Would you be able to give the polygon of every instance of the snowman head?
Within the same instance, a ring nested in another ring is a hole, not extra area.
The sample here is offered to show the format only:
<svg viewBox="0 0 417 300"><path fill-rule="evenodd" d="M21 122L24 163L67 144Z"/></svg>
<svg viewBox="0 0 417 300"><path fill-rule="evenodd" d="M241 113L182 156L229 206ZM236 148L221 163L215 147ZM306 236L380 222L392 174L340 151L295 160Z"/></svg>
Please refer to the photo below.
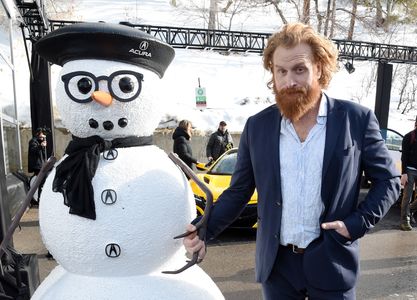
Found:
<svg viewBox="0 0 417 300"><path fill-rule="evenodd" d="M143 68L133 65L119 62L104 60L86 59L84 60L73 60L64 65L59 76L56 89L56 96L57 106L62 118L63 123L76 137L85 137L96 135L106 139L129 136L147 136L152 134L160 119L160 113L161 103L158 97L157 87L160 80L155 73Z"/></svg>
<svg viewBox="0 0 417 300"><path fill-rule="evenodd" d="M36 49L40 55L52 62L63 66L57 82L56 92L57 106L62 118L63 124L77 137L85 137L97 135L105 139L110 139L128 136L147 136L152 134L160 119L160 113L161 103L157 96L159 80L174 57L174 51L170 46L143 32L123 25L100 23L81 23L62 28L52 32L35 44Z"/></svg>

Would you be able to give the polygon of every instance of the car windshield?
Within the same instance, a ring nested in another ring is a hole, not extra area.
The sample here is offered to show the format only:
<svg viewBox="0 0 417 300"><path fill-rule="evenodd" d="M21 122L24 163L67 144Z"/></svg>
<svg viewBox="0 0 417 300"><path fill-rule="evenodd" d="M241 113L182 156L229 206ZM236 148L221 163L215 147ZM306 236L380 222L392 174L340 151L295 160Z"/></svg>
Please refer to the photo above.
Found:
<svg viewBox="0 0 417 300"><path fill-rule="evenodd" d="M237 159L237 152L230 152L222 157L213 167L210 171L210 174L214 174L231 175L234 171Z"/></svg>
<svg viewBox="0 0 417 300"><path fill-rule="evenodd" d="M402 142L403 136L399 133L393 130L389 129L381 129L381 134L384 139L386 143L388 150L399 151L401 151Z"/></svg>

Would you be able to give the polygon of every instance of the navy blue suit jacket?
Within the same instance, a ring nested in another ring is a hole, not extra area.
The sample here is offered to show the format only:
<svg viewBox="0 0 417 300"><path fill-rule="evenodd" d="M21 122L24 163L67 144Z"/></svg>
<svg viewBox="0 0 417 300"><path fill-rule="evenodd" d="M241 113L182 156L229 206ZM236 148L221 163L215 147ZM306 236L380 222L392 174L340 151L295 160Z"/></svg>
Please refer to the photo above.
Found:
<svg viewBox="0 0 417 300"><path fill-rule="evenodd" d="M308 246L304 254L304 270L307 279L311 285L326 290L334 290L349 289L355 285L359 271L358 240L384 216L399 196L400 184L399 175L389 154L381 135L378 123L372 111L352 102L333 99L328 97L328 112L326 128L326 137L322 176L322 187L321 194L325 209L319 222L342 220L346 225L352 239L348 240L333 230L321 230L321 236ZM282 205L279 148L281 113L274 104L248 119L240 140L236 167L229 188L223 192L215 206L209 219L208 238L214 237L230 224L242 211L256 188L258 193L258 223L256 247L256 281L264 282L269 276L279 248ZM364 169L371 180L372 186L364 201L358 203L361 174ZM299 195L304 198L309 195Z"/></svg>

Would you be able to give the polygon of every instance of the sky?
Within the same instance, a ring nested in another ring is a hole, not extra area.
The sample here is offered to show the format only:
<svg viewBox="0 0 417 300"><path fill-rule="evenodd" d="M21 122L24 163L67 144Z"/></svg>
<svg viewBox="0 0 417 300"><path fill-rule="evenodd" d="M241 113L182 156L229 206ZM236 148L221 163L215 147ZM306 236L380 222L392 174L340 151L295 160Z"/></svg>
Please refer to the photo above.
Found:
<svg viewBox="0 0 417 300"><path fill-rule="evenodd" d="M274 97L266 85L271 75L262 68L262 57L257 54L239 54L231 53L226 55L206 50L188 50L176 49L176 55L161 81L160 97L164 99L164 114L158 127L162 128L176 126L178 120L185 119L191 120L195 128L202 131L214 131L217 127L220 120L227 121L229 131L238 132L242 130L248 117L274 103ZM125 21L140 24L202 28L206 27L204 20L198 10L192 9L191 0L177 0L178 7L171 6L169 0L122 0L118 1L104 0L68 0L73 9L71 13L59 13L60 8L59 4L51 10L50 18L85 21L104 21L114 23ZM329 95L338 98L354 101L373 109L375 104L375 82L370 71L378 66L375 62L358 62L354 61L356 71L350 75L345 69L342 62L327 91ZM232 30L273 33L280 28L279 18L273 10L264 8L242 13L233 17ZM412 129L417 111L412 109L407 115L400 114L396 109L398 101L397 91L393 90L391 97L391 103L388 127L404 134ZM30 124L28 97L24 89L18 89L19 118L26 125ZM16 52L17 82L24 82L28 79L27 64L24 52ZM205 88L207 100L207 108L196 108L195 95L199 82L201 87ZM405 34L406 30L398 30L393 43L404 45L417 34L412 30L413 37ZM59 70L55 65L52 69L52 95ZM355 39L365 41L375 41L375 36L370 36L362 33ZM23 49L21 40L16 40L16 48ZM57 116L57 124L59 125L59 112L55 112ZM201 2L200 0L193 0L194 3ZM343 38L341 35L334 38ZM226 25L228 20L223 20Z"/></svg>

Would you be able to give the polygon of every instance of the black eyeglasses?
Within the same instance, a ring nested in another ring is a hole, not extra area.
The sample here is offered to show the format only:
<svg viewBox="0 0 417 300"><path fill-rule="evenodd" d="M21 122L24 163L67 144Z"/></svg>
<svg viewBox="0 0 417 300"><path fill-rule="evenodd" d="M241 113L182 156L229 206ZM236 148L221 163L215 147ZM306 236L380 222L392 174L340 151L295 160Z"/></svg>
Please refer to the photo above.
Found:
<svg viewBox="0 0 417 300"><path fill-rule="evenodd" d="M80 103L87 103L92 101L92 93L99 90L99 81L103 80L107 80L108 85L108 89L112 97L117 100L123 102L128 102L133 100L140 94L142 86L143 74L128 70L124 70L122 71L117 71L108 76L103 75L98 77L91 73L83 71L72 72L64 75L61 78L65 85L65 90L68 96L74 101Z"/></svg>

